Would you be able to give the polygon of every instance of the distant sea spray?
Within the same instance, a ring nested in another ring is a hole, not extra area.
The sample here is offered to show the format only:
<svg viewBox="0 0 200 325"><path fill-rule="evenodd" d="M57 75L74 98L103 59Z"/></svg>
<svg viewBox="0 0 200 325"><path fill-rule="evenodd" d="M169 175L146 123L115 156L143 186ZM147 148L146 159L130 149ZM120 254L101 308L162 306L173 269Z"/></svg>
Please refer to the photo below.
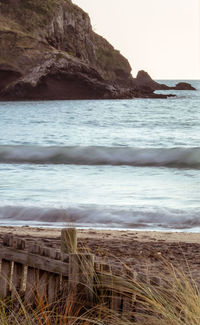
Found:
<svg viewBox="0 0 200 325"><path fill-rule="evenodd" d="M14 163L45 164L63 164L86 165L110 165L115 166L119 165L138 166L156 166L182 168L200 168L200 147L192 148L145 148L123 147L114 147L92 146L73 146L69 147L51 146L47 147L39 146L12 146L0 145L0 163L5 163L10 164Z"/></svg>

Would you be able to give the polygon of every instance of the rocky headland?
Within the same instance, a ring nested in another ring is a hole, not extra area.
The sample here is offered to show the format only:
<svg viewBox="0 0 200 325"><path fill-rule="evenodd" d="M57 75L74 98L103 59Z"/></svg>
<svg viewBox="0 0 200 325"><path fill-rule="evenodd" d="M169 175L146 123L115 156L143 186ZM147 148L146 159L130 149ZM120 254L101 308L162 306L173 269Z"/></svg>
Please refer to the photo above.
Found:
<svg viewBox="0 0 200 325"><path fill-rule="evenodd" d="M165 98L170 95L154 94L154 90L189 89L191 85L184 83L180 83L174 89L153 81L145 71L140 71L135 79L131 74L131 67L127 59L102 37L96 34L92 29L88 14L69 0L0 0L0 100L42 100L65 99L104 99L141 98Z"/></svg>
<svg viewBox="0 0 200 325"><path fill-rule="evenodd" d="M191 84L184 82L180 82L173 87L170 87L164 84L159 83L155 81L151 78L147 72L143 71L139 71L136 78L134 79L134 83L139 86L145 86L150 88L155 91L156 90L196 90Z"/></svg>

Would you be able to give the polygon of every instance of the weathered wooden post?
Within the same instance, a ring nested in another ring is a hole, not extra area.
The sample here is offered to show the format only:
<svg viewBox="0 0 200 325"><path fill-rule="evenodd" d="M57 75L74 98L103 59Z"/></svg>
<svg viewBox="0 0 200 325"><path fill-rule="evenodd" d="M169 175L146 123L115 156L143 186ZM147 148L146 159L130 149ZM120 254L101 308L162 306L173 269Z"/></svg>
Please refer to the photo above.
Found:
<svg viewBox="0 0 200 325"><path fill-rule="evenodd" d="M39 270L39 274L38 283L37 291L38 299L43 299L44 297L47 301L48 285L48 284L50 276L51 273L43 270ZM41 247L40 254L42 256L47 257L51 257L51 249L46 247Z"/></svg>
<svg viewBox="0 0 200 325"><path fill-rule="evenodd" d="M16 296L16 292L21 293L25 291L25 280L26 266L22 264L15 262L14 263L13 269L12 284L12 296ZM13 242L13 248L15 248L17 250L24 250L26 247L26 241L21 239L16 238Z"/></svg>
<svg viewBox="0 0 200 325"><path fill-rule="evenodd" d="M62 259L64 259L64 254L69 254L69 265L68 288L68 293L75 296L79 294L84 296L88 301L93 301L93 292L94 270L94 256L91 254L77 254L77 230L74 228L67 228L62 230L61 235L61 249Z"/></svg>
<svg viewBox="0 0 200 325"><path fill-rule="evenodd" d="M11 287L12 269L13 264L11 261L4 259L2 259L1 262L1 266L0 285L0 294L1 298L6 298L10 292ZM11 235L5 235L3 239L3 246L5 246L9 247L13 245L13 236Z"/></svg>
<svg viewBox="0 0 200 325"><path fill-rule="evenodd" d="M139 323L143 323L144 321L143 313L144 307L143 301L144 303L144 301L142 297L136 293L135 295L134 308L134 321ZM138 273L136 274L135 275L135 280L143 285L149 285L149 277L147 273Z"/></svg>
<svg viewBox="0 0 200 325"><path fill-rule="evenodd" d="M28 267L27 274L26 288L25 297L25 301L27 304L31 304L34 302L35 296L36 291L38 286L39 280L39 269L31 267ZM41 251L41 247L39 245L33 244L34 245L30 247L28 251L33 254L40 255Z"/></svg>
<svg viewBox="0 0 200 325"><path fill-rule="evenodd" d="M112 296L112 289L110 288L110 284L112 281L112 270L110 264L101 263L98 265L97 272L99 273L99 277L97 277L97 282L99 286L99 294L102 299L103 299L103 303L107 305L108 308L111 308Z"/></svg>
<svg viewBox="0 0 200 325"><path fill-rule="evenodd" d="M87 300L88 301L92 302L93 300L93 293L94 271L94 255L90 254L70 254L69 257L69 293L76 296L77 295L83 295Z"/></svg>
<svg viewBox="0 0 200 325"><path fill-rule="evenodd" d="M122 310L122 296L120 291L117 287L116 289L114 283L112 283L113 288L112 289L111 305L111 309L116 312L120 313Z"/></svg>
<svg viewBox="0 0 200 325"><path fill-rule="evenodd" d="M65 261L66 257L66 254L75 254L77 251L77 232L76 228L65 228L61 230L61 260L64 261ZM68 278L61 276L62 294L65 295L69 293L69 287Z"/></svg>
<svg viewBox="0 0 200 325"><path fill-rule="evenodd" d="M48 293L47 291L48 303L50 304L55 303L60 293L61 285L61 275L59 274L51 273L49 274L48 285ZM52 251L51 254L51 258L55 260L61 260L61 256L60 252Z"/></svg>
<svg viewBox="0 0 200 325"><path fill-rule="evenodd" d="M74 228L64 228L66 229L62 229L61 234L61 253L64 254L72 254L77 252L77 230Z"/></svg>

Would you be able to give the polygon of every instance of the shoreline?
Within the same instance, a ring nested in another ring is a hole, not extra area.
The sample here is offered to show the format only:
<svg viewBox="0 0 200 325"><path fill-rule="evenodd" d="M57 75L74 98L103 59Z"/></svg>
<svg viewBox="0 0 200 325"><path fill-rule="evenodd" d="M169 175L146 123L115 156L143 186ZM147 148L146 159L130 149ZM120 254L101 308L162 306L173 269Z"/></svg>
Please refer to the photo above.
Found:
<svg viewBox="0 0 200 325"><path fill-rule="evenodd" d="M194 243L200 244L200 233L194 232L184 231L180 231L172 230L174 231L164 230L163 231L157 230L145 230L111 229L100 229L91 227L86 229L81 228L77 228L78 238L79 240L89 238L94 240L98 240L98 238L103 237L120 240L126 236L129 240L133 240L137 239L138 242L147 242L151 241L153 242L162 240L167 243L177 242ZM52 227L28 226L10 226L6 225L4 226L0 226L0 237L5 234L10 233L17 236L31 236L37 238L54 238L59 237L62 228L60 227L56 228Z"/></svg>
<svg viewBox="0 0 200 325"><path fill-rule="evenodd" d="M115 230L77 229L78 249L79 252L89 252L95 255L97 259L102 261L111 266L112 272L118 276L128 269L134 274L144 276L148 278L155 276L161 279L167 273L167 269L166 265L172 265L177 269L182 271L189 278L194 280L196 284L200 287L200 234L194 233L178 233L150 231L131 231ZM34 241L39 245L54 249L60 252L60 242L61 228L39 228L41 227L32 228L28 226L21 227L9 226L0 226L0 245L5 234L9 234L26 240L27 246L32 245Z"/></svg>

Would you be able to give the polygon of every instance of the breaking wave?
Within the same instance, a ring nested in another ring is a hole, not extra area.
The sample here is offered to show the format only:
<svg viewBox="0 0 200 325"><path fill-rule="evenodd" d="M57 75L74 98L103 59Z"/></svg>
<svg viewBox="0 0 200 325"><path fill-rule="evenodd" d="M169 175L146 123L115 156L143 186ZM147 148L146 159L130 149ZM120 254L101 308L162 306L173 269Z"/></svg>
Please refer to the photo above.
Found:
<svg viewBox="0 0 200 325"><path fill-rule="evenodd" d="M23 225L36 226L40 225L44 226L61 227L72 225L78 227L95 227L108 228L143 229L175 229L179 230L184 229L191 229L200 228L200 220L199 216L200 212L196 209L190 209L189 211L177 209L160 208L159 210L156 208L151 208L115 207L93 206L87 206L73 207L64 209L55 208L11 206L0 207L0 225Z"/></svg>
<svg viewBox="0 0 200 325"><path fill-rule="evenodd" d="M183 168L200 168L200 148L144 148L122 147L109 147L93 146L83 147L79 146L65 147L54 146L50 147L34 146L8 146L0 145L0 163L19 163L42 164L64 164L87 165L118 165L141 166L157 166Z"/></svg>

